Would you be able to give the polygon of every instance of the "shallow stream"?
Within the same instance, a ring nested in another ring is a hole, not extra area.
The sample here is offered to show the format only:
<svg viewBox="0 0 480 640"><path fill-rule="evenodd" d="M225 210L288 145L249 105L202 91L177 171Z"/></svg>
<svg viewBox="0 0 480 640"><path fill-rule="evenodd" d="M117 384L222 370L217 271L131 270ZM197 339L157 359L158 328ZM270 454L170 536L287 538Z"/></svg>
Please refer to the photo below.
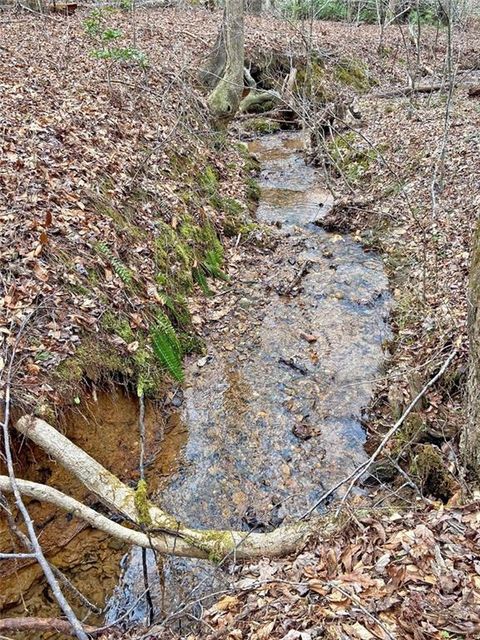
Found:
<svg viewBox="0 0 480 640"><path fill-rule="evenodd" d="M265 530L300 516L325 491L365 459L362 413L371 400L373 386L384 362L384 344L389 336L388 318L391 300L381 260L350 237L327 233L317 224L332 205L329 195L322 190L316 170L303 162L301 134L283 133L255 140L249 147L261 163L260 185L262 190L257 216L259 221L271 225L271 245L238 259L239 266L229 291L212 302L207 333L207 356L186 363L186 382L165 434L172 433L170 447L157 446L157 456L153 456L149 476L162 475L164 481L157 484L156 499L165 508L192 526ZM168 559L160 566L149 552L150 585L157 613L172 611L181 601L214 591L230 579L228 572L212 568L210 562ZM147 611L140 550L134 549L122 560L122 575L107 608L107 622L127 613L125 621L145 622ZM100 601L114 582L100 574L91 577L105 586ZM120 551L104 564L115 577L119 556ZM72 537L80 560L83 542ZM122 477L122 467L115 468L107 461L109 468ZM155 420L149 423L155 435Z"/></svg>
<svg viewBox="0 0 480 640"><path fill-rule="evenodd" d="M250 150L261 161L261 197L257 214L258 221L273 225L278 242L274 251L259 252L242 266L232 299L220 302L227 314L213 312L214 326L207 341L208 357L187 364L183 403L178 412L178 419L186 428L189 437L183 454L183 461L158 498L162 506L190 525L209 528L267 529L300 516L324 492L363 461L365 435L361 425L362 410L370 403L373 385L384 360L383 342L389 337L388 319L390 304L387 281L380 258L363 250L352 238L326 233L316 224L332 206L330 196L320 188L316 170L304 163L302 151L303 141L299 135L286 133L262 138L251 143ZM155 577L154 562L151 557L151 584L157 584L157 608L170 610L181 601L222 587L229 580L228 572L214 571L208 562L174 559L165 562L162 581ZM144 589L138 551L134 549L108 615L112 619L125 612ZM137 621L145 615L145 607L131 611L131 618Z"/></svg>

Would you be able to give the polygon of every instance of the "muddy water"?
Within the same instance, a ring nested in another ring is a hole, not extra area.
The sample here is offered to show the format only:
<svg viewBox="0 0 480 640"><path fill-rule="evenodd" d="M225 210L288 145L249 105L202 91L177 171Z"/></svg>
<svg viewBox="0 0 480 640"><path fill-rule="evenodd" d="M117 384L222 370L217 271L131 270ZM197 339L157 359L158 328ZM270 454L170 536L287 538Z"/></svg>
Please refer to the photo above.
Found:
<svg viewBox="0 0 480 640"><path fill-rule="evenodd" d="M325 491L365 459L361 414L372 397L373 380L378 376L384 357L383 343L389 336L387 321L390 305L387 280L380 259L364 251L352 238L328 234L315 225L331 206L330 196L321 189L317 172L304 164L298 133L265 137L250 146L261 162L261 199L257 214L259 220L272 225L277 244L275 250L259 250L241 263L241 270L236 274L234 292L219 299L220 313L212 312L212 327L207 338L208 357L187 364L184 400L178 418L188 429L188 439L179 470L173 474L167 488L157 497L162 505L189 524L200 527L226 527L267 529L299 516ZM217 588L229 575L211 571L209 563L169 559L164 566L165 598L161 599L161 582L152 559L150 568L158 612L189 596L191 588L197 588L195 595ZM128 609L144 588L137 551L133 550L109 613L112 619ZM130 619L140 621L145 614L145 606L132 609Z"/></svg>
<svg viewBox="0 0 480 640"><path fill-rule="evenodd" d="M76 612L82 619L86 616L90 624L102 623L103 618L102 609L114 590L120 576L120 563L127 549L116 541L52 506L31 501L27 504L47 558L98 608L96 613L84 606L69 589L64 590ZM118 390L113 392L95 394L66 416L59 426L74 442L127 482L135 483L138 477L139 442L138 433L138 400ZM59 614L37 564L29 561L0 561L0 617L21 616L50 616ZM152 488L159 489L175 468L180 452L186 440L186 433L182 425L174 420L165 421L161 409L151 404L146 407L147 461L147 477ZM75 479L28 441L16 441L17 476L49 484L97 508L101 508ZM0 513L0 550L13 551L15 541ZM39 637L37 632L14 637ZM60 638L59 634L51 633L40 637Z"/></svg>

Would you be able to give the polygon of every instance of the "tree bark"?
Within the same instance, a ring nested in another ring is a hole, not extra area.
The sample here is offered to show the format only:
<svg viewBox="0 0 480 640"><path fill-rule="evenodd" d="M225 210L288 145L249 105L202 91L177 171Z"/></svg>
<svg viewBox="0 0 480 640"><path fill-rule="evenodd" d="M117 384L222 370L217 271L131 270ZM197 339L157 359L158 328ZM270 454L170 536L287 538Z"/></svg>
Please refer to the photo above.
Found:
<svg viewBox="0 0 480 640"><path fill-rule="evenodd" d="M263 3L262 0L247 0L247 8L249 13L253 15L261 15L263 6L262 7Z"/></svg>
<svg viewBox="0 0 480 640"><path fill-rule="evenodd" d="M473 243L468 292L469 304L469 316L468 320L470 349L469 364L469 375L467 389L467 414L461 442L464 464L476 474L477 479L480 479L480 222L478 222Z"/></svg>
<svg viewBox="0 0 480 640"><path fill-rule="evenodd" d="M217 43L209 62L206 67L212 80L213 76L211 68L215 70L220 67L222 59L222 37L223 39L223 48L225 59L223 74L216 73L221 76L208 97L208 105L214 119L221 122L233 118L238 109L242 97L243 87L244 59L244 0L226 0L226 5L220 33L217 39Z"/></svg>
<svg viewBox="0 0 480 640"><path fill-rule="evenodd" d="M123 515L126 520L139 527L146 529L146 533L119 525L85 505L51 487L17 479L19 490L37 499L48 501L70 512L111 535L132 544L149 548L153 546L158 552L188 557L220 559L233 552L238 559L281 556L294 552L303 545L309 536L321 530L325 533L332 530L328 520L316 518L307 523L303 522L282 526L268 533L261 533L225 530L210 530L192 529L147 500L143 503L140 516L135 491L127 486L90 456L43 420L26 415L15 424L17 430L32 440L74 475L110 509ZM0 477L0 490L10 490L11 485L9 478Z"/></svg>
<svg viewBox="0 0 480 640"><path fill-rule="evenodd" d="M215 88L224 74L226 62L226 43L225 33L226 21L225 10L224 12L222 22L213 48L207 60L199 73L199 79L202 85L211 91Z"/></svg>

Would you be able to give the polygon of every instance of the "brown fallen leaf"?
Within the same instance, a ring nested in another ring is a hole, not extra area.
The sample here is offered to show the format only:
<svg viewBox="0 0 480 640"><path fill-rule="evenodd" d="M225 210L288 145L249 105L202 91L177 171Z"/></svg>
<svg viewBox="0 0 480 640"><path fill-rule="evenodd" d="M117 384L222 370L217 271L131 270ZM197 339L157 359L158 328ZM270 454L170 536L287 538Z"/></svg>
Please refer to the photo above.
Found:
<svg viewBox="0 0 480 640"><path fill-rule="evenodd" d="M219 611L226 611L231 610L236 608L239 603L239 598L234 596L226 595L219 601L213 605L212 609Z"/></svg>

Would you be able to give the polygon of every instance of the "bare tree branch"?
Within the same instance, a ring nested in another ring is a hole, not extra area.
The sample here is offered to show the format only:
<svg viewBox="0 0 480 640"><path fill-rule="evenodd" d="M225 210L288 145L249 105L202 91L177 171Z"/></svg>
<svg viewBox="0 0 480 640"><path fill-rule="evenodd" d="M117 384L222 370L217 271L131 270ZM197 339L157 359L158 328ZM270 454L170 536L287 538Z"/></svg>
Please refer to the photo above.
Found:
<svg viewBox="0 0 480 640"><path fill-rule="evenodd" d="M48 501L79 516L94 526L130 543L145 547L151 547L160 552L187 557L216 558L226 555L234 550L237 558L249 559L257 557L286 555L298 549L313 532L327 533L330 527L327 519L316 518L308 523L296 523L285 525L266 533L250 533L242 531L192 529L149 501L145 502L151 523L144 532L132 530L117 524L88 507L51 487L18 480L23 491L42 500ZM111 509L121 514L136 526L142 526L135 502L136 492L127 486L81 449L43 420L26 415L17 422L16 427L21 433L30 438L76 477ZM5 477L0 478L0 490L10 490L10 484Z"/></svg>
<svg viewBox="0 0 480 640"><path fill-rule="evenodd" d="M64 620L56 618L20 617L8 618L0 619L0 632L26 632L37 631L41 632L48 631L55 631L67 635L72 636L76 634L71 624ZM84 628L89 635L97 635L97 629L92 626L85 625Z"/></svg>

